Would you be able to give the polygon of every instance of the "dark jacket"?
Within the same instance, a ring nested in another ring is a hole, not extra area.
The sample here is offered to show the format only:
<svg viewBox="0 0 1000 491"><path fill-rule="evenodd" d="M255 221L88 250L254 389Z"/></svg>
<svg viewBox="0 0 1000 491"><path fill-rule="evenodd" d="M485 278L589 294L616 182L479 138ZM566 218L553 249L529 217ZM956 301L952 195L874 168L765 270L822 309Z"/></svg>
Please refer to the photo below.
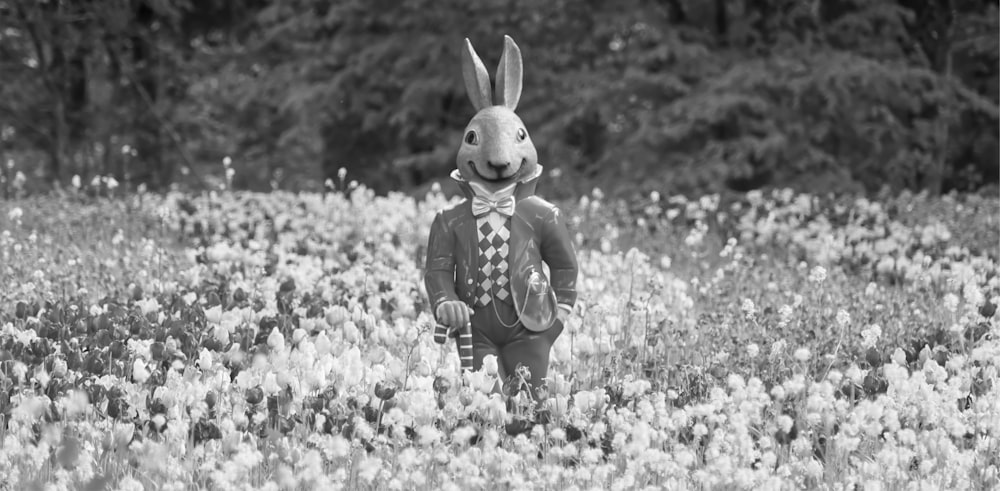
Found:
<svg viewBox="0 0 1000 491"><path fill-rule="evenodd" d="M572 307L577 298L576 284L578 269L574 248L562 216L556 206L533 194L541 171L518 183L514 191L515 209L512 219L508 261L510 265L512 288L516 301L518 291L525 291L524 276L517 273L533 268L539 272L543 272L542 261L549 267L549 282L560 305ZM437 214L431 227L427 252L425 283L434 315L440 303L449 300L459 300L473 308L479 272L477 224L471 210L473 191L467 182L455 171L452 175L466 196L465 200Z"/></svg>

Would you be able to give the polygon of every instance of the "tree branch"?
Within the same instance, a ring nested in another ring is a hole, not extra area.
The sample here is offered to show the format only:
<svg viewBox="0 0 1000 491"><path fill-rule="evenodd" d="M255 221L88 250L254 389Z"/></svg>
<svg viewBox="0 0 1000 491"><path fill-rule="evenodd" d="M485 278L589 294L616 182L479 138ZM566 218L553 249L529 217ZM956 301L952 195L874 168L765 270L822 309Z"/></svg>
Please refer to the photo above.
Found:
<svg viewBox="0 0 1000 491"><path fill-rule="evenodd" d="M2 104L2 100L0 100L0 113L12 119L15 125L19 128L28 130L45 140L50 140L51 138L49 134L19 115L20 114L8 106Z"/></svg>
<svg viewBox="0 0 1000 491"><path fill-rule="evenodd" d="M44 45L34 25L29 18L24 6L23 6L20 1L14 0L14 9L18 17L22 24L22 30L27 32L34 48L40 71L42 75L42 80L50 92L57 93L54 83L51 79L49 67L50 62L45 59Z"/></svg>
<svg viewBox="0 0 1000 491"><path fill-rule="evenodd" d="M182 143L180 138L169 123L157 110L155 103L150 95L141 84L140 85L131 72L127 70L122 71L129 80L131 86L135 88L137 92L149 110L158 121L161 128L163 128L192 173L203 187L207 186L204 179L197 170L194 161L188 154Z"/></svg>

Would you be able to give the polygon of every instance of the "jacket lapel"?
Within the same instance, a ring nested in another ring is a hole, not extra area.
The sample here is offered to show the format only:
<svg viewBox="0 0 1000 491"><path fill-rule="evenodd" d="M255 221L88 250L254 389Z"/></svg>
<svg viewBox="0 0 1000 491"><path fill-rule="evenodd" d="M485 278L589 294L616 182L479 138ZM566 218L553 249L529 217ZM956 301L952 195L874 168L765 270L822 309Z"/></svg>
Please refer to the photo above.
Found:
<svg viewBox="0 0 1000 491"><path fill-rule="evenodd" d="M474 272L478 270L478 233L476 229L476 220L471 211L471 200L467 203L462 205L463 212L462 217L457 227L457 235L463 239L464 252L466 256L466 263L470 275ZM466 280L459 277L459 281ZM476 282L476 277L471 279Z"/></svg>

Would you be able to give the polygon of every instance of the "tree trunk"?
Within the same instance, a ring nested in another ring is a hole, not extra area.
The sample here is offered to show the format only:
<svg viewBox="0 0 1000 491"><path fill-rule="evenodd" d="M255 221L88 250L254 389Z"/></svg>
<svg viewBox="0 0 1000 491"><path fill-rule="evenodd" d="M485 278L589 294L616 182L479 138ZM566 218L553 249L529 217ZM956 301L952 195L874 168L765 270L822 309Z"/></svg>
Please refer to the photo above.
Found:
<svg viewBox="0 0 1000 491"><path fill-rule="evenodd" d="M955 20L955 8L953 0L898 0L901 6L911 11L914 15L913 22L907 24L906 27L910 34L917 42L930 68L939 73L943 73L946 65L946 59L951 50L951 33Z"/></svg>
<svg viewBox="0 0 1000 491"><path fill-rule="evenodd" d="M63 45L62 50L61 65L56 67L56 72L63 82L61 88L64 92L65 109L68 128L68 136L70 145L74 148L87 137L88 119L86 114L88 103L88 82L86 60L91 44L88 37L88 18L83 2L66 2L66 11L61 14L65 20L63 28L73 33L79 42L72 45ZM57 43L60 38L56 37Z"/></svg>
<svg viewBox="0 0 1000 491"><path fill-rule="evenodd" d="M728 46L728 35L729 23L726 5L726 0L715 0L715 17L716 31L720 46Z"/></svg>
<svg viewBox="0 0 1000 491"><path fill-rule="evenodd" d="M949 161L950 133L950 121L952 108L941 108L942 114L938 114L937 127L937 150L925 188L933 195L936 196L941 194ZM951 48L951 40L954 33L953 23L947 30L946 38L942 44L946 45L947 49L943 55L944 61L944 75L947 79L951 79L953 75L952 70L953 52Z"/></svg>
<svg viewBox="0 0 1000 491"><path fill-rule="evenodd" d="M156 32L151 28L155 20L155 12L143 1L138 6L136 13L137 26L132 37L133 60L136 71L135 81L140 97L147 97L148 108L141 101L134 106L136 127L135 148L138 155L134 158L126 156L126 160L130 163L119 178L126 183L134 178L141 182L154 181L161 168L162 149L160 124L154 112L159 92L158 85L156 51ZM149 182L155 186L163 183Z"/></svg>
<svg viewBox="0 0 1000 491"><path fill-rule="evenodd" d="M30 2L15 2L13 6L16 15L21 24L21 29L27 33L35 53L39 85L44 88L51 101L48 111L48 123L47 148L49 156L49 168L47 173L50 179L58 179L62 165L66 132L65 109L59 76L54 70L61 62L60 38L59 25L57 21L59 2L40 3Z"/></svg>
<svg viewBox="0 0 1000 491"><path fill-rule="evenodd" d="M88 102L86 60L87 50L83 47L77 47L72 54L65 67L67 80L66 88L67 94L67 114L69 121L69 129L70 137L75 141L80 141L86 138L88 124L87 109Z"/></svg>
<svg viewBox="0 0 1000 491"><path fill-rule="evenodd" d="M684 24L687 20L687 15L681 0L668 0L666 1L671 23L678 24Z"/></svg>
<svg viewBox="0 0 1000 491"><path fill-rule="evenodd" d="M65 104L60 94L55 97L52 118L53 130L53 143L50 147L50 165L49 180L52 182L59 182L61 175L65 152L67 147L68 125L66 119Z"/></svg>

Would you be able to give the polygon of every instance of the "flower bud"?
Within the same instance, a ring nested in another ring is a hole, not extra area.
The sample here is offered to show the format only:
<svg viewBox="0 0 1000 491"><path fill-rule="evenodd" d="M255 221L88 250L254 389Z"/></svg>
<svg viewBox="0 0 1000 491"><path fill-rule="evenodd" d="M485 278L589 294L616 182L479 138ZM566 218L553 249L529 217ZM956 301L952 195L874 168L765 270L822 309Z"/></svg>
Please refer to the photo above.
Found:
<svg viewBox="0 0 1000 491"><path fill-rule="evenodd" d="M460 391L459 395L459 399L460 403L464 406L468 406L472 404L474 398L474 394L471 388L467 387L463 387Z"/></svg>
<svg viewBox="0 0 1000 491"><path fill-rule="evenodd" d="M382 382L378 382L375 386L375 395L380 399L384 401L392 398L395 394L397 389L393 384L389 383Z"/></svg>
<svg viewBox="0 0 1000 491"><path fill-rule="evenodd" d="M435 392L442 394L448 392L451 386L451 382L446 378L442 376L438 375L434 380L433 385Z"/></svg>
<svg viewBox="0 0 1000 491"><path fill-rule="evenodd" d="M256 405L263 401L264 395L263 389L259 386L257 386L247 390L245 397L248 403Z"/></svg>

